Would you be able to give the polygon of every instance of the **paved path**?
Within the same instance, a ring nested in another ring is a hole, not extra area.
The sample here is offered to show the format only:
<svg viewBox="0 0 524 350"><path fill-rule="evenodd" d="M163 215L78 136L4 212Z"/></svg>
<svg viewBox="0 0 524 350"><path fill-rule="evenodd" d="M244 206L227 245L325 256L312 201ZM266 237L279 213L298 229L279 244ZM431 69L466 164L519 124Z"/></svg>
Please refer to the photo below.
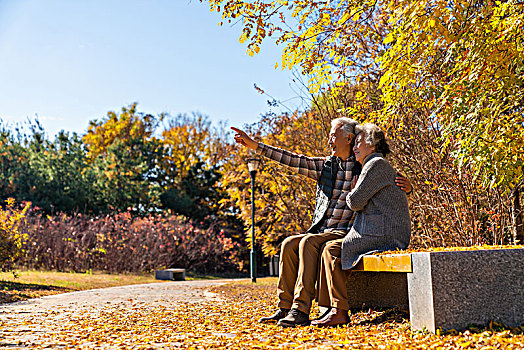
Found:
<svg viewBox="0 0 524 350"><path fill-rule="evenodd" d="M52 295L9 304L0 304L0 327L0 344L0 348L25 348L24 344L34 344L39 332L47 332L45 324L55 323L72 316L86 313L95 314L109 307L123 309L138 307L151 308L157 306L171 306L179 302L199 302L211 299L220 299L217 295L208 291L209 287L227 283L231 280L198 280L196 281L188 281L166 282L107 288ZM20 331L27 333L25 337L20 337ZM38 324L38 329L34 327Z"/></svg>

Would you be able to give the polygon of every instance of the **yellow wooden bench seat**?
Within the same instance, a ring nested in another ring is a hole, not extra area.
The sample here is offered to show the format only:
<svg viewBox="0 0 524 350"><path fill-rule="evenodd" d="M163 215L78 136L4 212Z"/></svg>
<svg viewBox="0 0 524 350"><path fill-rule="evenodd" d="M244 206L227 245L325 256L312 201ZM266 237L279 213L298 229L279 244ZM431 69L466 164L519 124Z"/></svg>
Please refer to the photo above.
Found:
<svg viewBox="0 0 524 350"><path fill-rule="evenodd" d="M356 271L383 272L412 272L411 254L389 254L387 255L369 255L363 256L359 263L351 270Z"/></svg>

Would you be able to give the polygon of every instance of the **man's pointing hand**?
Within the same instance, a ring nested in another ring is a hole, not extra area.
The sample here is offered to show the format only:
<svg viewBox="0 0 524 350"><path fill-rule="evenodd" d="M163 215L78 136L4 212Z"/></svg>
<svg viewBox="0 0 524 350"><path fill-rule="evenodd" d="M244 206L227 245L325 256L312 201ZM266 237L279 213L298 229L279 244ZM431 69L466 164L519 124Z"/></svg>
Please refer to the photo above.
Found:
<svg viewBox="0 0 524 350"><path fill-rule="evenodd" d="M256 150L258 146L258 142L257 142L252 139L243 131L237 128L233 127L230 128L237 133L234 136L234 141L253 150Z"/></svg>

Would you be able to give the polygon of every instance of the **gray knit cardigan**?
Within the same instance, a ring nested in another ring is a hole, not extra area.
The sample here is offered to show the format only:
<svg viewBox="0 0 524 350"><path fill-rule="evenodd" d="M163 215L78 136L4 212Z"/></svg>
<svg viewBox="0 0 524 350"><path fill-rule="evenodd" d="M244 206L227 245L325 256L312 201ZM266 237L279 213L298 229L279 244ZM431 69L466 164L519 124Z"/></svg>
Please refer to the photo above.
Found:
<svg viewBox="0 0 524 350"><path fill-rule="evenodd" d="M355 221L343 241L341 258L342 266L344 270L354 267L363 255L378 251L401 249L406 249L410 241L411 230L409 209L406 194L395 184L396 172L390 164L384 159L380 153L374 153L365 160L361 174L355 187L347 196L346 200L349 207L356 212Z"/></svg>

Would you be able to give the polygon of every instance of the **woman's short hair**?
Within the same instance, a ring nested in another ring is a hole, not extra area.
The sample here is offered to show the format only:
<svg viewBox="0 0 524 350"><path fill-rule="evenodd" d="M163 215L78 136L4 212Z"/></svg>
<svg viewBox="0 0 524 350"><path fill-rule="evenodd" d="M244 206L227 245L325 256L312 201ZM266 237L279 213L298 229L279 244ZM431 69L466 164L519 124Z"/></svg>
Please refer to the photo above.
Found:
<svg viewBox="0 0 524 350"><path fill-rule="evenodd" d="M364 142L370 146L374 146L376 152L381 153L384 157L391 152L386 140L385 134L377 125L370 123L363 124L357 125L356 130L356 134L363 133L363 138Z"/></svg>
<svg viewBox="0 0 524 350"><path fill-rule="evenodd" d="M350 134L355 136L356 134L356 127L359 125L358 122L353 119L346 117L340 117L332 120L331 123L332 128L334 128L340 125L346 137Z"/></svg>

